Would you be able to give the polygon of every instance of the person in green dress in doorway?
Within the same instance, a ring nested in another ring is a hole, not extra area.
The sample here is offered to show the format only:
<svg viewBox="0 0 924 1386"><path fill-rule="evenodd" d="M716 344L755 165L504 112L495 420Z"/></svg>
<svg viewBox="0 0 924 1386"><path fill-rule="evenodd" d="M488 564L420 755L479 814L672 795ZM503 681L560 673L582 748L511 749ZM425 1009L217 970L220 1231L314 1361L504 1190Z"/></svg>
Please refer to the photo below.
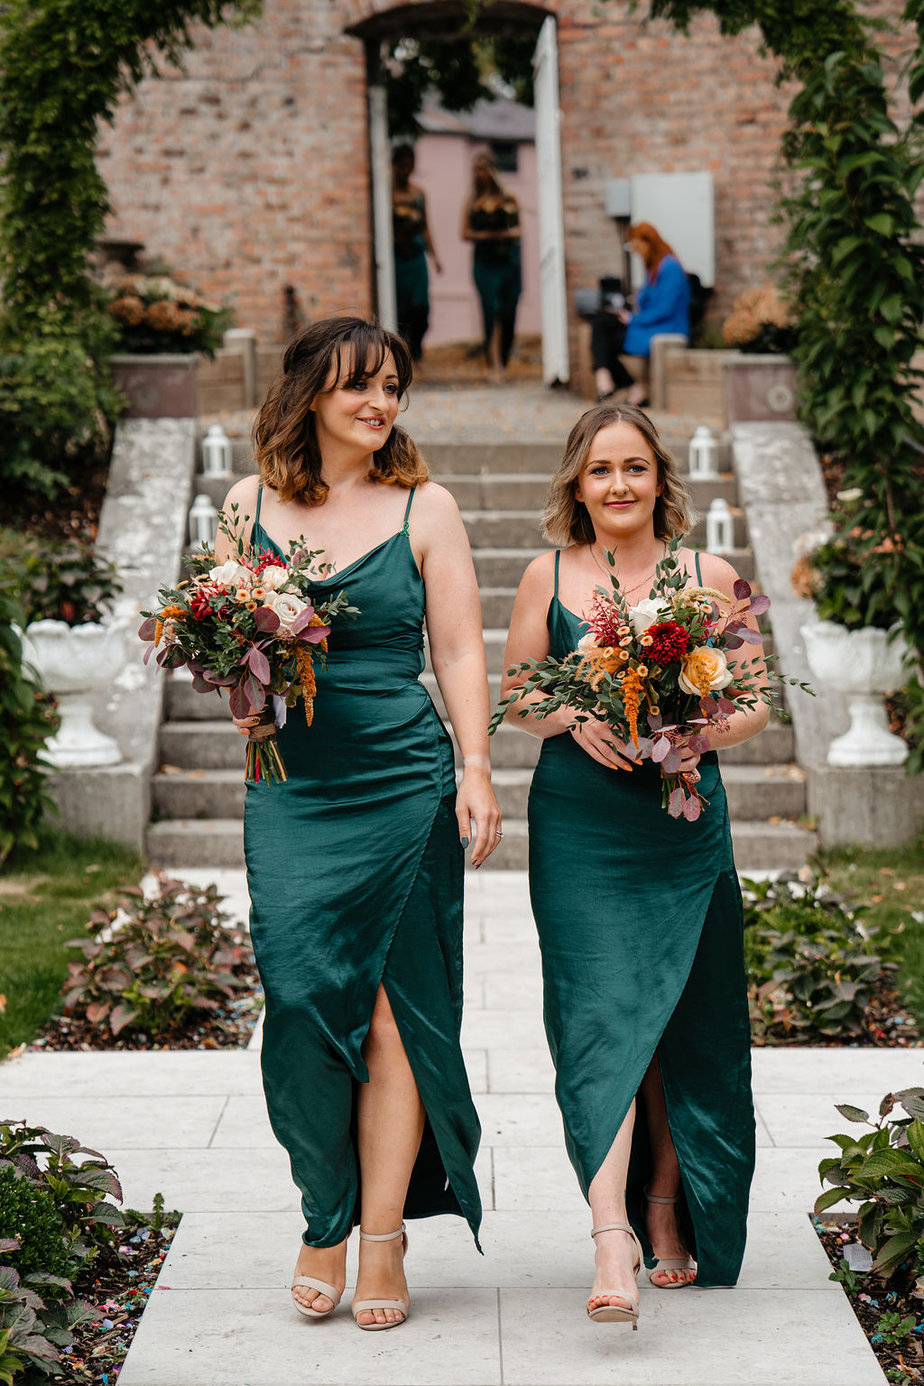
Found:
<svg viewBox="0 0 924 1386"><path fill-rule="evenodd" d="M442 274L442 267L434 247L428 221L426 198L422 188L411 180L415 165L414 149L408 142L394 146L392 153L392 206L393 250L395 266L396 312L399 332L409 345L414 362L419 362L423 354L423 339L428 329L430 306L427 255L431 257L436 274Z"/></svg>
<svg viewBox="0 0 924 1386"><path fill-rule="evenodd" d="M245 842L253 943L267 998L261 1068L273 1132L289 1154L306 1222L292 1289L293 1305L308 1319L328 1316L344 1291L347 1238L359 1224L359 1264L352 1314L360 1329L390 1329L408 1318L404 1219L446 1212L464 1215L477 1239L481 1210L473 1167L480 1131L460 1050L462 887L465 848L479 868L501 840L500 812L491 786L487 739L488 695L477 583L465 530L451 494L427 478L426 462L395 419L413 371L405 341L360 318L342 317L313 323L288 343L280 376L257 415L253 440L260 473L233 486L224 504L250 548L271 558L287 554L294 539L320 551L317 595L345 589L359 616L338 621L329 638L327 668L319 671L312 724L298 702L277 734L288 780L247 784ZM461 784L456 788L451 740L422 683L424 622L434 669L463 761ZM244 735L260 734L260 717L236 720ZM226 538L215 546L219 562L230 554Z"/></svg>
<svg viewBox="0 0 924 1386"><path fill-rule="evenodd" d="M543 740L529 800L530 888L542 956L545 1016L567 1149L592 1214L596 1274L586 1312L593 1320L638 1323L637 1275L647 1258L649 1279L659 1289L735 1284L741 1263L754 1152L748 1017L742 949L742 910L716 750L735 745L763 730L769 715L763 701L709 732L712 749L699 757L682 742L683 768L697 774L709 806L696 822L670 818L661 807L660 770L648 760L634 767L605 723L593 718L579 725L566 707L540 721L527 710L548 695L536 692L509 708L508 720ZM530 563L517 593L504 666L566 655L578 645L596 588L609 591L612 572L632 606L649 596L656 567L672 538L691 529L690 501L651 420L638 407L600 404L575 424L547 496L545 534L558 547ZM737 574L723 558L681 547L678 556L690 582L731 595ZM506 695L524 674L508 673L502 689ZM748 658L760 659L757 646L745 646Z"/></svg>
<svg viewBox="0 0 924 1386"><path fill-rule="evenodd" d="M485 354L491 384L503 384L506 378L506 370L514 341L517 306L522 287L521 260L521 229L518 201L501 183L493 156L486 150L475 155L472 167L472 188L462 212L461 237L474 243L472 268L481 308Z"/></svg>

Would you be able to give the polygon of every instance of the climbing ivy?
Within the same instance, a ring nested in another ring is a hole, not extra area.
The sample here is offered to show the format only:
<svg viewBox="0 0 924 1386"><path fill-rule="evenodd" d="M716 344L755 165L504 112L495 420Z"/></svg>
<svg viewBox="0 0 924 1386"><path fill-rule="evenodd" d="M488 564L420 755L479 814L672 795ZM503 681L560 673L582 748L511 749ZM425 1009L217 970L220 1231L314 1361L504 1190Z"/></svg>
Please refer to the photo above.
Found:
<svg viewBox="0 0 924 1386"><path fill-rule="evenodd" d="M18 0L6 0L0 7L0 258L0 355L4 360L4 388L0 393L0 479L50 497L105 449L117 400L104 363L116 336L89 270L89 257L103 229L109 204L106 187L94 160L99 121L113 117L120 97L161 64L177 64L193 42L192 23L213 27L226 22L241 22L258 13L260 0Z"/></svg>
<svg viewBox="0 0 924 1386"><path fill-rule="evenodd" d="M685 32L696 13L714 13L725 35L758 25L766 49L780 59L780 78L797 82L782 150L790 175L780 208L787 229L779 265L783 289L796 307L800 332L793 353L798 369L801 416L815 436L846 463L844 488L859 489L862 503L844 513L842 538L850 545L862 541L870 563L866 578L886 577L894 609L919 653L924 652L924 552L920 518L924 510L924 426L913 405L924 376L912 360L924 341L924 258L915 206L924 171L924 0L907 0L900 19L910 39L904 75L912 111L901 125L893 113L900 74L890 70L877 42L883 26L863 17L849 0L650 0L650 16L668 19Z"/></svg>

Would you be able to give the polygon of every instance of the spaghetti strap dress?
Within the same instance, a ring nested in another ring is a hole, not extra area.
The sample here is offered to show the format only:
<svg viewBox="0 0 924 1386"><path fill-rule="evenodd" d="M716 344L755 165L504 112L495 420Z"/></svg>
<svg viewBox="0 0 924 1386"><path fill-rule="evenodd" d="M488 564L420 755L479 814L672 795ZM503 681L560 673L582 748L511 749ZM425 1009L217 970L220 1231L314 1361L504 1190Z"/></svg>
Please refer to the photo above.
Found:
<svg viewBox="0 0 924 1386"><path fill-rule="evenodd" d="M362 1050L380 982L387 994L426 1113L425 1131L406 1197L405 1218L451 1213L466 1217L477 1243L482 1208L472 1168L481 1132L461 1054L463 854L454 812L455 786L451 741L422 683L424 588L407 532L413 490L400 531L312 590L315 601L344 588L361 615L339 621L330 636L326 670L318 667L314 719L308 727L301 698L289 712L277 740L289 779L282 783L247 782L244 835L253 945L267 1000L261 1060L264 1089L273 1132L288 1153L307 1226L303 1236L308 1245L336 1245L359 1219L361 1195L354 1114L358 1085L369 1080ZM282 553L259 523L261 490L252 535L253 550Z"/></svg>
<svg viewBox="0 0 924 1386"><path fill-rule="evenodd" d="M754 1161L755 1128L750 1081L750 1039L744 968L741 896L733 858L726 799L715 752L701 756L699 788L710 804L696 822L670 818L661 806L660 771L648 761L631 772L612 771L594 761L568 733L545 739L528 798L530 895L542 953L545 1027L556 1072L556 1095L562 1114L567 1150L585 1197L634 1099L653 1056L659 1060L670 1129L681 1169L680 1225L698 1265L699 1286L734 1285L744 1253L748 1196ZM627 1186L628 1211L651 1265L652 1253L645 1229L644 1189L650 1163L646 1123L640 1095ZM557 598L559 557L556 553L554 594L548 612L551 656L559 658L573 650L588 627Z"/></svg>

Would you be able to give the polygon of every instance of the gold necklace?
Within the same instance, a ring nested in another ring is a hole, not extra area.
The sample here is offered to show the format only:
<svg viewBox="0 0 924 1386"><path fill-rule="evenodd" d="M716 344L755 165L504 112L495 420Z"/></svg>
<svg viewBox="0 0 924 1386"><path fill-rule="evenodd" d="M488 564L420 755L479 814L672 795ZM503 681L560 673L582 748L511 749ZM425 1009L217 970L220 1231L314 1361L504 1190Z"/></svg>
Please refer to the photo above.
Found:
<svg viewBox="0 0 924 1386"><path fill-rule="evenodd" d="M648 582L654 577L658 565L662 560L667 551L666 545L664 551L655 564L655 568L640 581L628 588L620 586L619 590L623 596L627 598ZM591 543L590 551L597 565L611 580L616 576L615 569L611 569L603 564L596 552L595 547Z"/></svg>

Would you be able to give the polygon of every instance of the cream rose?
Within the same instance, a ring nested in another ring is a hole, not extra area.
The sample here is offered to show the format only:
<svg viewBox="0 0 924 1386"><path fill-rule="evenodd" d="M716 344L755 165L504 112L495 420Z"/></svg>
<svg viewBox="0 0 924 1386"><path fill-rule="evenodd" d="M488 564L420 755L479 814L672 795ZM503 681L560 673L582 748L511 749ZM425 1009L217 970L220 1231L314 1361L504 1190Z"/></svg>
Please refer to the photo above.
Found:
<svg viewBox="0 0 924 1386"><path fill-rule="evenodd" d="M279 618L282 629L288 632L299 615L306 609L307 603L300 597L294 594L288 593L272 592L266 599L264 605L273 610Z"/></svg>
<svg viewBox="0 0 924 1386"><path fill-rule="evenodd" d="M237 587L251 582L253 575L250 569L232 559L228 559L222 565L213 567L209 571L209 578L214 582L227 587Z"/></svg>
<svg viewBox="0 0 924 1386"><path fill-rule="evenodd" d="M577 645L577 652L584 654L598 647L596 638L592 632L587 632L579 641Z"/></svg>
<svg viewBox="0 0 924 1386"><path fill-rule="evenodd" d="M260 575L260 581L266 590L277 592L284 588L289 579L288 569L274 564L268 564Z"/></svg>
<svg viewBox="0 0 924 1386"><path fill-rule="evenodd" d="M706 696L710 693L725 688L732 682L733 674L728 668L726 656L722 650L709 647L698 647L689 652L684 658L678 680L679 687L688 694Z"/></svg>
<svg viewBox="0 0 924 1386"><path fill-rule="evenodd" d="M629 611L629 619L636 635L641 635L652 625L661 620L666 618L669 614L663 604L656 599L648 598L641 601Z"/></svg>

